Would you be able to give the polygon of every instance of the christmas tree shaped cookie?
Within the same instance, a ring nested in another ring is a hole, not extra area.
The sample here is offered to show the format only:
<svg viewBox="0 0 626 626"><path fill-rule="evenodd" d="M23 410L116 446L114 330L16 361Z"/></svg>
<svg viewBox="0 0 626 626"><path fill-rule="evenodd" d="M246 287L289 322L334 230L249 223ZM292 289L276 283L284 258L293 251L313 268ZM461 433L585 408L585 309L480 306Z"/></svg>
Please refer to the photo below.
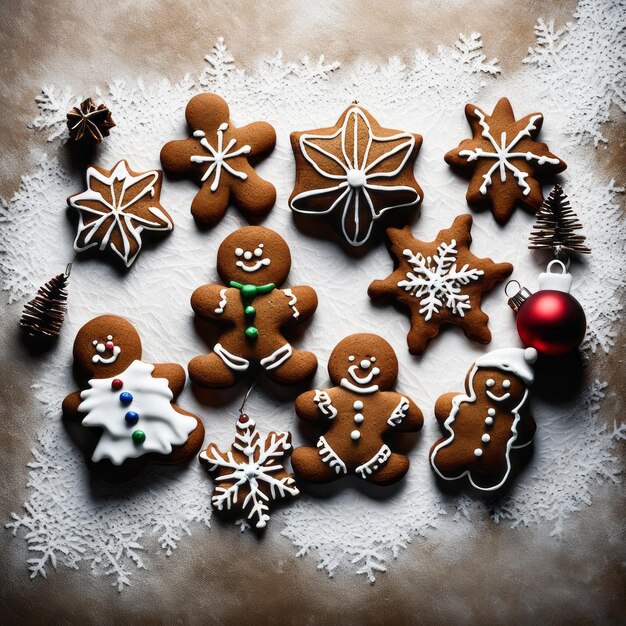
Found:
<svg viewBox="0 0 626 626"><path fill-rule="evenodd" d="M516 204L524 206L534 212L542 205L543 197L539 178L559 173L566 169L567 164L550 152L547 145L536 140L543 122L543 116L540 112L531 114L517 121L508 98L500 98L492 114L488 115L475 105L469 104L465 107L465 113L473 134L472 138L461 141L458 147L445 154L445 162L471 177L466 197L469 205L478 208L490 208L497 222L504 224L510 219Z"/></svg>
<svg viewBox="0 0 626 626"><path fill-rule="evenodd" d="M409 311L411 326L406 340L411 354L419 354L423 352L432 338L438 335L442 326L450 324L460 326L469 339L482 343L489 343L491 336L488 326L488 317L481 309L482 296L510 274L514 267L508 263L495 263L490 259L480 259L470 252L472 218L469 214L456 217L450 228L440 231L434 241L426 242L415 239L409 228L386 230L391 243L391 252L397 267L386 279L373 281L367 291L371 298L393 300Z"/></svg>
<svg viewBox="0 0 626 626"><path fill-rule="evenodd" d="M204 436L204 429L200 419L177 406L174 402L183 389L186 378L183 368L176 364L150 364L141 360L142 350L140 338L133 325L121 317L106 315L92 319L80 329L75 340L73 352L75 369L83 390L72 393L63 402L63 414L70 419L80 419L83 426L99 430L100 436L91 454L91 462L120 466L130 474L139 469L144 463L176 464L187 460L199 452Z"/></svg>

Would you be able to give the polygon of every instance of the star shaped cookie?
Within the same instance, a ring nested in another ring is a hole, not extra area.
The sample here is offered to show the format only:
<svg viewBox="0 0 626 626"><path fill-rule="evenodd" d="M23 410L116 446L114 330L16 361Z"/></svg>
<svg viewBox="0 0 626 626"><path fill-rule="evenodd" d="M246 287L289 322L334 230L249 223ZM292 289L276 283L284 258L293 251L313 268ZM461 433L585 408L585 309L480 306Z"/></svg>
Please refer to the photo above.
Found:
<svg viewBox="0 0 626 626"><path fill-rule="evenodd" d="M433 242L425 242L415 239L409 228L386 230L392 246L390 252L397 266L396 270L385 279L373 281L368 289L369 296L375 299L383 298L395 301L410 312L411 327L407 337L408 350L413 354L422 354L432 338L439 334L441 326L451 324L459 326L468 338L483 344L489 343L491 336L488 326L488 317L480 308L483 295L512 273L513 267L510 263L495 263L490 259L480 259L470 252L472 217L468 215L460 215L454 221L451 227L440 231Z"/></svg>
<svg viewBox="0 0 626 626"><path fill-rule="evenodd" d="M249 219L260 218L268 213L275 203L276 191L272 184L258 176L251 164L268 155L275 147L276 135L272 126L265 122L255 122L240 128L236 127L230 119L229 107L225 100L216 94L205 93L193 96L186 106L185 115L192 136L186 139L170 141L163 146L160 156L163 167L169 176L193 179L201 186L191 205L191 212L198 225L202 227L213 226L222 219L231 199Z"/></svg>
<svg viewBox="0 0 626 626"><path fill-rule="evenodd" d="M163 175L160 170L151 170L144 172L133 172L125 160L121 160L110 170L94 166L89 167L86 173L87 189L81 193L70 196L66 202L79 212L78 230L74 243L74 249L79 252L95 247L102 251L109 251L123 261L126 267L130 267L137 257L142 248L142 234L144 230L167 232L173 229L172 219L159 202Z"/></svg>
<svg viewBox="0 0 626 626"><path fill-rule="evenodd" d="M343 238L352 246L360 246L366 243L372 234L375 223L383 214L393 209L418 205L424 196L413 174L413 167L422 143L421 135L384 128L363 108L353 103L340 117L335 126L290 134L296 162L296 183L289 202L293 212L311 215L329 215L334 219Z"/></svg>
<svg viewBox="0 0 626 626"><path fill-rule="evenodd" d="M542 205L543 197L539 178L559 173L566 169L567 164L550 152L547 145L535 140L543 124L543 116L540 112L531 114L517 121L508 98L500 98L492 114L488 115L475 105L469 104L465 106L465 113L473 134L473 138L463 140L457 148L448 152L444 158L449 165L471 177L466 197L469 205L476 208L490 208L497 222L504 225L510 218L517 203L535 212Z"/></svg>

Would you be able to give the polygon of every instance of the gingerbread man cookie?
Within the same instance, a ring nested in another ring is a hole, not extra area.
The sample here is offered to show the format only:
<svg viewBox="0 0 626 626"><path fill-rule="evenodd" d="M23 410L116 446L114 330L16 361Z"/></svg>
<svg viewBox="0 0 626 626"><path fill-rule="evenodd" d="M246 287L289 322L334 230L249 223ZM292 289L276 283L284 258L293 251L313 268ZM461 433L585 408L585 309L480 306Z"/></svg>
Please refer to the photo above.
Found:
<svg viewBox="0 0 626 626"><path fill-rule="evenodd" d="M88 167L86 175L87 189L68 198L68 205L79 213L79 223L74 245L75 252L80 252L96 247L101 251L110 252L123 261L126 267L130 267L136 259L141 250L143 230L148 231L154 235L167 233L173 229L172 219L160 203L160 197L163 175L160 170L150 170L143 172L133 172L125 160L121 160L110 170L95 166Z"/></svg>
<svg viewBox="0 0 626 626"><path fill-rule="evenodd" d="M131 323L118 316L104 315L92 319L79 330L73 347L74 367L82 389L66 397L63 403L63 414L70 419L80 419L83 426L99 429L100 437L91 455L91 462L121 466L131 474L145 464L176 464L187 460L198 453L204 438L203 424L196 416L181 409L174 402L183 389L186 378L184 370L179 364L150 364L141 360L142 350L140 337Z"/></svg>
<svg viewBox="0 0 626 626"><path fill-rule="evenodd" d="M361 246L369 240L376 222L384 213L402 207L417 206L424 197L413 173L413 167L422 143L421 135L384 128L363 108L353 103L340 117L335 126L290 134L296 162L296 183L289 201L293 212L311 215L331 215L339 222L342 236L352 246Z"/></svg>
<svg viewBox="0 0 626 626"><path fill-rule="evenodd" d="M239 128L231 122L228 104L219 95L208 93L193 96L187 105L185 115L192 136L186 139L171 141L163 146L160 157L164 169L169 176L192 178L201 186L192 203L191 211L196 223L203 228L213 226L223 218L231 198L249 219L257 219L267 214L273 206L276 198L276 191L273 185L258 176L252 165L268 155L275 148L276 136L273 127L265 122L255 122Z"/></svg>
<svg viewBox="0 0 626 626"><path fill-rule="evenodd" d="M540 112L531 114L517 121L508 98L500 98L492 114L488 115L475 105L469 104L465 107L465 113L473 134L473 138L463 140L456 149L449 151L445 156L445 162L471 177L466 197L469 205L478 208L490 208L497 222L504 224L510 219L516 204L528 207L533 213L543 204L543 195L538 178L559 173L566 169L567 164L550 152L547 145L535 140L543 124L543 116Z"/></svg>
<svg viewBox="0 0 626 626"><path fill-rule="evenodd" d="M469 370L465 383L466 394L446 393L437 400L435 407L435 416L446 432L446 436L435 443L431 449L430 456L431 465L438 476L445 480L457 480L466 476L474 488L490 492L501 487L508 478L511 470L510 451L529 445L532 441L537 425L528 410L529 387L534 381L533 365L539 355L534 348L511 348L492 351L479 358Z"/></svg>
<svg viewBox="0 0 626 626"><path fill-rule="evenodd" d="M480 308L483 294L491 290L499 282L511 274L513 267L510 263L494 263L490 258L480 259L470 252L472 217L468 215L460 215L454 221L451 227L440 231L434 241L426 242L415 239L409 228L386 230L391 243L391 252L397 267L386 279L373 281L368 289L369 296L375 299L393 299L410 312L411 326L406 340L411 354L420 354L425 350L430 340L439 334L441 326L451 324L461 327L467 337L480 343L489 343L491 336L488 326L488 317Z"/></svg>
<svg viewBox="0 0 626 626"><path fill-rule="evenodd" d="M270 378L281 384L290 385L298 384L311 377L317 369L317 360L314 354L293 348L282 334L282 329L299 323L311 316L317 308L317 294L308 286L281 288L289 273L291 265L291 253L284 239L274 231L258 226L248 226L235 231L222 242L217 252L217 270L224 283L204 285L195 290L191 299L191 305L197 316L225 327L211 354L194 358L189 364L189 376L195 384L211 389L232 387L252 366L260 366Z"/></svg>
<svg viewBox="0 0 626 626"><path fill-rule="evenodd" d="M329 389L308 391L296 399L296 414L304 420L326 420L329 424L327 432L318 439L317 447L297 447L292 456L292 465L297 476L312 482L327 482L349 474L354 474L373 483L387 485L399 480L408 472L409 460L405 455L393 452L383 438L392 431L411 432L421 429L423 422L422 412L412 400L399 393L390 391L398 375L398 362L392 347L382 338L373 334L361 333L344 338L332 351L328 365L331 380L336 386Z"/></svg>

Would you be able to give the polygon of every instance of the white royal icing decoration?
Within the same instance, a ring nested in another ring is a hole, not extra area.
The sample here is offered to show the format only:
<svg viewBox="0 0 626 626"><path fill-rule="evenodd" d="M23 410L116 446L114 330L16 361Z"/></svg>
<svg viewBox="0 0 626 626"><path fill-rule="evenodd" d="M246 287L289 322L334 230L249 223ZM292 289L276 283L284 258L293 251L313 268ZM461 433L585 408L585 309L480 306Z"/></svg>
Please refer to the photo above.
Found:
<svg viewBox="0 0 626 626"><path fill-rule="evenodd" d="M114 465L120 465L128 459L135 458L151 452L167 455L172 452L172 446L185 444L189 435L197 426L196 418L177 412L171 405L173 395L165 378L153 378L152 373L155 366L135 359L125 371L111 378L93 379L89 381L89 387L81 392L81 402L77 411L87 414L82 421L82 426L102 428L102 433L92 456L94 462L109 458ZM146 436L145 441L139 445L132 440L132 432L137 429L142 430ZM130 409L139 415L139 421L132 425L127 423L124 416ZM130 392L133 398L129 405L122 404L119 398L121 392ZM111 385L114 379L119 379L124 383L121 390L113 390Z"/></svg>
<svg viewBox="0 0 626 626"><path fill-rule="evenodd" d="M373 458L359 466L355 469L355 473L359 474L364 480L375 472L391 457L391 450L385 443L383 445Z"/></svg>
<svg viewBox="0 0 626 626"><path fill-rule="evenodd" d="M226 294L227 290L228 289L224 288L220 290L220 301L217 308L215 309L215 313L217 314L221 314L224 312L227 302Z"/></svg>
<svg viewBox="0 0 626 626"><path fill-rule="evenodd" d="M160 173L154 169L135 176L131 175L124 161L120 161L109 176L105 176L92 166L87 169L87 190L69 198L68 203L79 212L79 222L77 234L74 243L74 249L79 252L98 246L103 251L108 245L124 262L127 267L131 266L142 248L141 234L143 230L158 231L170 231L174 226L166 214L157 206L150 206L148 210L160 221L153 221L140 217L132 212L133 206L142 198L148 194L154 198L156 185ZM144 188L129 201L125 201L126 190L145 180L149 180ZM101 193L92 189L93 180L110 188L111 202L104 198ZM110 224L105 234L100 241L91 241L95 235L109 219ZM119 232L122 242L122 249L118 249L110 240L114 232ZM117 197L115 191L115 183L122 180L122 189ZM132 255L129 236L137 245L137 251ZM100 205L102 209L94 208L94 203ZM83 237L83 244L78 243Z"/></svg>
<svg viewBox="0 0 626 626"><path fill-rule="evenodd" d="M241 248L235 248L235 256L239 258L243 256L246 261L250 261L251 259L256 258L256 262L250 265L247 264L242 261L237 261L235 265L248 273L253 273L265 266L269 266L272 261L268 258L262 258L264 244L260 243L254 251L244 250Z"/></svg>
<svg viewBox="0 0 626 626"><path fill-rule="evenodd" d="M530 175L520 170L511 163L509 159L522 158L528 161L536 160L538 166L547 163L559 165L560 159L535 154L530 151L524 152L512 152L513 148L517 145L522 138L531 136L531 131L536 129L535 122L543 117L541 114L533 115L524 129L520 130L513 140L507 144L506 132L501 132L500 145L492 135L484 114L480 109L476 108L473 113L478 117L479 124L483 129L481 135L489 141L493 147L493 152L484 150L478 147L474 150L461 150L458 156L466 156L468 162L474 161L481 158L495 159L495 162L483 176L483 182L479 190L482 195L487 194L487 189L492 183L492 175L499 167L501 183L506 181L506 169L510 170L517 181L518 186L522 188L524 195L529 195L531 188L525 180Z"/></svg>
<svg viewBox="0 0 626 626"><path fill-rule="evenodd" d="M364 406L363 402L360 400L356 400L353 404L353 408L358 411L362 410Z"/></svg>
<svg viewBox="0 0 626 626"><path fill-rule="evenodd" d="M296 319L298 318L300 314L297 308L296 309L297 298L290 288L280 290L285 294L285 296L289 298L288 304L292 309L293 313L292 317Z"/></svg>
<svg viewBox="0 0 626 626"><path fill-rule="evenodd" d="M336 474L347 474L347 469L344 463L331 447L323 436L320 437L317 443L318 452L323 462L327 464L330 468L335 470Z"/></svg>
<svg viewBox="0 0 626 626"><path fill-rule="evenodd" d="M368 370L376 358L364 359L358 364L351 365L348 369L348 374L353 382L343 377L340 382L341 386L359 394L369 394L378 391L378 385L372 385L364 387L361 385L368 385L372 381L374 377L380 375L380 368L374 367L364 376L359 376L356 372L360 369ZM354 356L352 355L347 359L354 362Z"/></svg>
<svg viewBox="0 0 626 626"><path fill-rule="evenodd" d="M238 422L238 428L233 447L244 454L246 459L238 462L230 449L226 454L226 460L211 446L199 454L200 458L209 463L209 471L214 471L220 467L232 470L228 473L216 476L216 488L211 500L214 507L221 511L225 508L229 510L239 501L239 487L245 484L248 490L241 506L245 511L249 506L248 520L256 519L255 528L263 528L269 520L267 501L288 495L297 496L299 491L292 476L277 478L271 474L284 468L276 461L284 456L285 452L291 449L288 432L270 433L264 444L256 433L254 421L249 419L246 423ZM261 489L261 485L269 485L269 496ZM231 486L221 486L220 482L231 482Z"/></svg>
<svg viewBox="0 0 626 626"><path fill-rule="evenodd" d="M337 414L337 409L333 406L332 401L329 395L326 391L322 390L316 390L314 395L313 402L317 404L318 408L323 415L329 419L334 419Z"/></svg>
<svg viewBox="0 0 626 626"><path fill-rule="evenodd" d="M213 182L210 187L211 191L215 192L219 186L222 169L234 176L243 180L247 180L247 174L243 172L236 170L226 162L229 159L251 153L251 147L247 144L231 152L237 141L234 137L231 139L225 148L223 147L224 133L228 128L228 123L224 123L219 126L217 133L217 148L215 149L206 138L205 133L201 130L194 131L193 136L199 139L199 143L209 152L209 155L194 155L190 157L191 162L201 164L206 163L210 164L200 180L204 183L215 171L215 177Z"/></svg>
<svg viewBox="0 0 626 626"><path fill-rule="evenodd" d="M376 184L399 174L405 166L415 145L415 136L405 132L386 137L379 137L373 134L371 125L366 115L357 107L352 107L346 114L343 124L337 131L329 135L302 133L299 140L299 144L302 155L318 174L335 184L328 187L303 191L295 196L290 203L292 210L306 214L328 214L340 206L342 213L342 230L345 239L353 246L363 245L370 237L374 222L385 212L391 209L415 205L421 200L415 188L409 186ZM377 194L402 192L411 193L414 197L411 201L375 209L370 193L371 190ZM330 197L328 209L318 210L302 208L300 204L306 205L306 199L315 196L334 194L338 196L334 200ZM310 151L319 153L323 158L332 160L342 171L340 175L328 172L311 157ZM340 135L343 160L324 149L315 142L320 141L333 142ZM402 141L394 145L386 152L370 162L369 155L372 143L388 143ZM359 234L360 205L363 201L370 215L370 222L366 226L366 232ZM384 161L400 152L405 152L400 162L393 170L385 171ZM364 125L367 133L367 141L363 155L359 159L359 125ZM346 223L351 221L356 225L354 238L349 236L346 229ZM347 145L351 143L353 147L352 154L348 154Z"/></svg>
<svg viewBox="0 0 626 626"><path fill-rule="evenodd" d="M470 470L463 471L460 475L453 477L447 477L440 472L436 464L436 456L439 450L448 445L455 439L455 433L452 428L461 404L475 404L476 396L473 384L474 378L479 367L503 367L519 376L527 384L531 384L533 376L530 366L537 358L537 352L533 349L506 348L493 351L484 355L474 363L467 383L470 390L470 395L460 394L453 398L451 411L443 426L449 433L448 437L434 447L430 456L431 465L439 477L445 480L455 480L467 476L473 487L483 491L492 491L500 488L506 481L511 470L510 455L510 449L524 447L530 444L532 439L521 445L514 445L518 435L517 426L521 418L520 412L527 400L529 393L526 387L523 396L518 405L510 410L514 418L511 428L511 433L506 445L505 456L507 469L500 482L496 485L488 487L477 485L474 481ZM493 423L493 417L486 417L485 424L489 426ZM479 447L473 453L478 457L482 456L483 452ZM492 409L488 409L490 415Z"/></svg>
<svg viewBox="0 0 626 626"><path fill-rule="evenodd" d="M359 430L353 430L350 435L352 440L355 441L359 440L361 436L361 434Z"/></svg>
<svg viewBox="0 0 626 626"><path fill-rule="evenodd" d="M437 255L425 257L420 253L415 254L407 248L403 252L412 268L412 272L407 272L405 279L398 282L398 286L410 293L417 298L421 298L419 313L425 316L425 321L429 321L434 313L439 313L442 306L447 308L454 314L464 317L465 311L471 309L470 299L469 295L461 293L463 286L477 280L484 274L483 270L472 268L467 263L457 270L456 258L458 253L456 246L456 240L452 239L449 244L444 241L437 247Z"/></svg>
<svg viewBox="0 0 626 626"><path fill-rule="evenodd" d="M409 408L409 402L407 398L402 397L399 403L390 416L386 422L392 427L399 425L406 416L407 412Z"/></svg>
<svg viewBox="0 0 626 626"><path fill-rule="evenodd" d="M213 348L214 352L218 355L227 366L233 370L242 372L247 370L250 364L250 362L244 358L233 354L226 350L219 342Z"/></svg>
<svg viewBox="0 0 626 626"><path fill-rule="evenodd" d="M260 365L266 370L271 370L276 368L283 364L286 360L290 358L292 354L292 346L288 343L282 346L269 356L260 360Z"/></svg>
<svg viewBox="0 0 626 626"><path fill-rule="evenodd" d="M107 343L102 343L95 340L92 342L96 350L97 354L93 355L92 360L93 363L110 364L115 362L122 350L120 346L114 345L111 347L106 344L112 343L113 337L112 335L107 335ZM111 355L108 357L101 356L107 349L111 349Z"/></svg>

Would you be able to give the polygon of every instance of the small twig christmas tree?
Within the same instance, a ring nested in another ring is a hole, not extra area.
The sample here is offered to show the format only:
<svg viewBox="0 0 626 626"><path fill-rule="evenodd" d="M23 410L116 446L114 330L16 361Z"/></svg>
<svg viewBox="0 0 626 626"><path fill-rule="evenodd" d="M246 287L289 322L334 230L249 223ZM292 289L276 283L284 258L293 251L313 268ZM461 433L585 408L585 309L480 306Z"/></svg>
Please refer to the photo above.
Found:
<svg viewBox="0 0 626 626"><path fill-rule="evenodd" d="M566 250L587 254L591 251L585 244L585 236L576 232L582 229L582 225L572 208L567 197L560 185L556 185L537 212L536 221L530 236L529 249L553 249L557 258Z"/></svg>
<svg viewBox="0 0 626 626"><path fill-rule="evenodd" d="M37 295L25 305L20 320L20 325L30 337L41 337L54 338L59 335L67 307L67 292L68 274L63 273L54 277L38 290Z"/></svg>

